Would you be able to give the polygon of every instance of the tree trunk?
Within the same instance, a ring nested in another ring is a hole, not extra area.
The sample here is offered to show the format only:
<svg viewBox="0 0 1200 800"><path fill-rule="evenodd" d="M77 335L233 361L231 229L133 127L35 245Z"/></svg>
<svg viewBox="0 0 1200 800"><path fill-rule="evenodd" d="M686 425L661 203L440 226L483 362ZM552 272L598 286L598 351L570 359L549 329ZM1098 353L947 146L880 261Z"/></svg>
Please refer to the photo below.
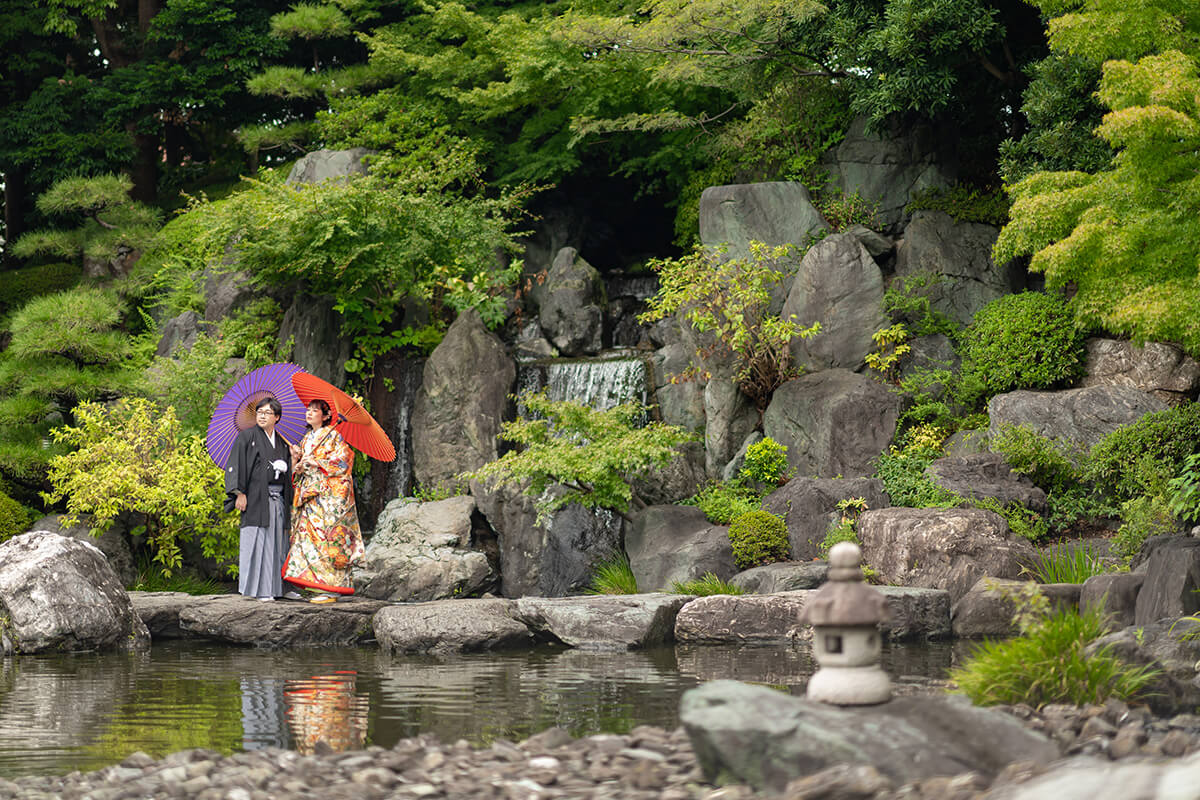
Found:
<svg viewBox="0 0 1200 800"><path fill-rule="evenodd" d="M131 174L134 186L131 194L134 200L151 205L156 201L157 192L158 165L160 157L159 139L153 135L136 132L134 123L128 123L126 127L134 141L135 153Z"/></svg>

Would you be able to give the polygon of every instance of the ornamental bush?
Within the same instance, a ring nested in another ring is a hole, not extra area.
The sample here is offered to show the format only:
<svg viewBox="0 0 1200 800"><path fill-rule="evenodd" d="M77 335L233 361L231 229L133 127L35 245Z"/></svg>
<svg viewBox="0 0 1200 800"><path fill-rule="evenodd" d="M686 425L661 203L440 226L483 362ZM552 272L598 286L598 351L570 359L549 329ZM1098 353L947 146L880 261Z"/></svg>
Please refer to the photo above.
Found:
<svg viewBox="0 0 1200 800"><path fill-rule="evenodd" d="M1026 292L1002 297L989 303L977 313L962 335L963 377L980 383L988 396L1016 389L1044 389L1068 384L1082 374L1085 363L1084 335L1077 327L1063 300L1057 295Z"/></svg>
<svg viewBox="0 0 1200 800"><path fill-rule="evenodd" d="M1181 473L1189 456L1200 451L1200 403L1187 403L1174 408L1146 415L1137 421L1114 431L1094 446L1090 452L1083 476L1093 482L1097 489L1120 503L1162 489L1161 484Z"/></svg>
<svg viewBox="0 0 1200 800"><path fill-rule="evenodd" d="M786 524L782 518L767 511L758 510L743 514L732 521L728 534L732 549L735 563L740 569L744 569L787 560L790 554L790 546Z"/></svg>
<svg viewBox="0 0 1200 800"><path fill-rule="evenodd" d="M770 437L766 437L748 447L740 474L751 482L772 487L786 482L790 474L787 458L787 448Z"/></svg>
<svg viewBox="0 0 1200 800"><path fill-rule="evenodd" d="M23 506L3 492L0 492L0 542L6 541L26 531L30 522L29 514Z"/></svg>

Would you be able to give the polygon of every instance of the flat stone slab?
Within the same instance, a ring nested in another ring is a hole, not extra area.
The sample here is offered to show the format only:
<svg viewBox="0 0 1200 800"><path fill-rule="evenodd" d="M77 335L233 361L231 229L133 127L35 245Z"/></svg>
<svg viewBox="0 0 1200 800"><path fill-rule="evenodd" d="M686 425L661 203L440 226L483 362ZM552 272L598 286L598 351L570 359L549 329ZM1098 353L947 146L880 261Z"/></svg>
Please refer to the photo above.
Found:
<svg viewBox="0 0 1200 800"><path fill-rule="evenodd" d="M387 603L359 598L343 598L332 604L316 605L307 602L280 600L268 604L238 595L191 596L177 593L147 593L131 592L134 607L151 630L151 638L197 638L233 644L271 648L358 644L375 641L372 618Z"/></svg>
<svg viewBox="0 0 1200 800"><path fill-rule="evenodd" d="M458 599L388 606L377 612L374 618L375 637L382 651L405 653L432 652L472 652L526 646L534 643L534 634L524 623L515 619L517 601L502 599Z"/></svg>
<svg viewBox="0 0 1200 800"><path fill-rule="evenodd" d="M756 644L792 642L809 639L808 626L800 622L800 614L814 590L797 590L764 595L714 595L696 599L683 606L676 619L675 636L678 641L715 644ZM886 598L891 617L880 625L881 632L891 641L946 638L951 632L949 593L944 590L886 586L875 587Z"/></svg>
<svg viewBox="0 0 1200 800"><path fill-rule="evenodd" d="M666 643L673 641L676 617L682 607L695 598L690 595L652 593L633 595L604 595L558 598L527 597L517 599L517 618L536 633L548 634L572 647L634 649Z"/></svg>
<svg viewBox="0 0 1200 800"><path fill-rule="evenodd" d="M1059 756L1059 748L1045 736L1025 728L1017 719L1003 712L973 706L965 697L938 696L900 697L878 705L844 708L797 698L770 688L718 679L683 694L679 716L708 780L745 783L759 790L781 792L790 780L839 764L870 765L898 784L974 771L990 779L1012 762L1048 763Z"/></svg>

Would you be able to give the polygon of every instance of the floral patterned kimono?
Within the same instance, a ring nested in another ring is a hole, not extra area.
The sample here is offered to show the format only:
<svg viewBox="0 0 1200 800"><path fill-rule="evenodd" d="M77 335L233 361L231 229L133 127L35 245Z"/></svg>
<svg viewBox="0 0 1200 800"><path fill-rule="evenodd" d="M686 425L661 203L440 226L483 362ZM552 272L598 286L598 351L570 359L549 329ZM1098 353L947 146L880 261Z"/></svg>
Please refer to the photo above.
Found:
<svg viewBox="0 0 1200 800"><path fill-rule="evenodd" d="M329 425L305 434L300 443L301 458L314 460L316 467L296 468L295 475L290 551L283 572L283 579L299 586L345 594L353 593L350 578L350 565L364 555L364 545L356 513L352 474L354 454L339 432Z"/></svg>

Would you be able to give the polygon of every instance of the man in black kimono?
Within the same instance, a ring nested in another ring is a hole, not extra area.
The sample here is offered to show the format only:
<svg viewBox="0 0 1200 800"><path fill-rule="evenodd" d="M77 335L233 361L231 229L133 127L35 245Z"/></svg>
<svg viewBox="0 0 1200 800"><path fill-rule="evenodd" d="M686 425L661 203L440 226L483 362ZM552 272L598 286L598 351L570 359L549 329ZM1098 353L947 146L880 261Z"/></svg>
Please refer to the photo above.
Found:
<svg viewBox="0 0 1200 800"><path fill-rule="evenodd" d="M233 444L225 472L226 508L240 511L239 572L239 593L265 601L271 601L283 594L282 569L288 551L292 497L290 446L274 428L282 414L282 407L274 397L266 397L256 405L256 425L239 433Z"/></svg>

